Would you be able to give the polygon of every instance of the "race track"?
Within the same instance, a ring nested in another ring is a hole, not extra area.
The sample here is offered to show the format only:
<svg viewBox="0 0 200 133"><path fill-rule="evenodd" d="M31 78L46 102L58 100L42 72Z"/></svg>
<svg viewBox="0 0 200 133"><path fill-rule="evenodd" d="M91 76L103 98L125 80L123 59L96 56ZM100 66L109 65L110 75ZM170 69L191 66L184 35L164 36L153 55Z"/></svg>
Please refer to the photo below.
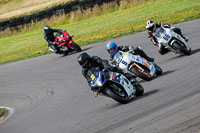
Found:
<svg viewBox="0 0 200 133"><path fill-rule="evenodd" d="M147 38L147 32L138 33L134 35L130 35L114 39L112 40L119 44L128 45L141 46L148 55L155 58L155 61L164 71L163 75L149 82L139 80L144 88L146 93L141 97L134 99L131 103L124 105L119 104L110 98L100 96L96 99L87 84L81 73L81 68L77 62L77 57L79 53L70 55L63 57L53 54L8 64L0 65L0 106L6 106L11 108L15 111L8 119L0 125L0 133L196 133L200 131L200 41L200 20L196 20L175 25L175 26L181 28L183 33L190 38L189 43L192 49L192 55L188 56L180 56L172 53L162 56L158 53L157 49ZM108 60L109 56L105 49L105 45L108 41L82 47L86 51L91 55L96 55Z"/></svg>

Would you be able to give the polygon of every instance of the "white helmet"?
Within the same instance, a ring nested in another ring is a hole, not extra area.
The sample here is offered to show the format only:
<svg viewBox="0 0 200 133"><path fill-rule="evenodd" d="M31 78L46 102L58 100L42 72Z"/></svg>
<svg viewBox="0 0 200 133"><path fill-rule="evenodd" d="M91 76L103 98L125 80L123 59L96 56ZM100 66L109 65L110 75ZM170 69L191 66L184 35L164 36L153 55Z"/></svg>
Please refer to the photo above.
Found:
<svg viewBox="0 0 200 133"><path fill-rule="evenodd" d="M156 27L155 23L151 20L148 20L146 23L146 29L149 31L155 31Z"/></svg>

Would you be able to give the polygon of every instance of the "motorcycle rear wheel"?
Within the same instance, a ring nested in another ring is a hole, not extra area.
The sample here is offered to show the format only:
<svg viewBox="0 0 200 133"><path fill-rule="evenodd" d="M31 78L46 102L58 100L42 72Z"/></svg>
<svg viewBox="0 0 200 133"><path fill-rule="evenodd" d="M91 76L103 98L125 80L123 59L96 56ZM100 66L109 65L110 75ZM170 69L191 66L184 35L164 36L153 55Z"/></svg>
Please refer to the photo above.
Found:
<svg viewBox="0 0 200 133"><path fill-rule="evenodd" d="M130 71L139 77L147 81L150 81L153 77L149 75L149 77L140 72L139 72L137 67L132 67L130 70Z"/></svg>

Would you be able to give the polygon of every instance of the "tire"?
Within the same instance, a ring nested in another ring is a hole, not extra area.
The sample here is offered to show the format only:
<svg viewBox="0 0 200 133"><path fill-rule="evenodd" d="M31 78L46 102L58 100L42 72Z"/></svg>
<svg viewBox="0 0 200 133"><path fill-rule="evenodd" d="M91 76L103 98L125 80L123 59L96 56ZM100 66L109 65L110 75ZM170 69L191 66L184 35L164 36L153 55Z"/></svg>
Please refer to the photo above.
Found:
<svg viewBox="0 0 200 133"><path fill-rule="evenodd" d="M181 46L176 42L174 42L173 45L173 47L176 47L174 48L185 54L186 55L190 55L191 53L191 49L189 50L187 50L187 48Z"/></svg>
<svg viewBox="0 0 200 133"><path fill-rule="evenodd" d="M162 70L159 66L155 64L156 71L156 75L161 75L162 74Z"/></svg>
<svg viewBox="0 0 200 133"><path fill-rule="evenodd" d="M72 46L75 51L80 52L82 51L79 45L78 45L74 42L72 42Z"/></svg>
<svg viewBox="0 0 200 133"><path fill-rule="evenodd" d="M122 104L127 104L129 101L128 97L124 97L120 96L112 90L110 89L112 88L108 88L106 91L106 93L109 97L118 102Z"/></svg>
<svg viewBox="0 0 200 133"><path fill-rule="evenodd" d="M137 70L137 67L132 67L130 70L130 71L142 79L147 80L145 81L150 81L152 78L152 76L148 77Z"/></svg>
<svg viewBox="0 0 200 133"><path fill-rule="evenodd" d="M139 84L137 85L135 85L136 91L136 93L134 94L136 97L141 96L144 94L144 88Z"/></svg>

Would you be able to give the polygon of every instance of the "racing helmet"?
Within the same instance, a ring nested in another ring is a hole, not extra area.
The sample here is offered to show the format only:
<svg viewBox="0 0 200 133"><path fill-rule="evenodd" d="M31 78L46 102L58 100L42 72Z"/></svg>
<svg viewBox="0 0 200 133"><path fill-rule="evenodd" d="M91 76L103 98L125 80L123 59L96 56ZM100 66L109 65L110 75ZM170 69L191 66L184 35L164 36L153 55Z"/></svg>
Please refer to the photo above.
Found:
<svg viewBox="0 0 200 133"><path fill-rule="evenodd" d="M155 31L156 27L155 23L151 20L148 20L146 23L146 29L149 31Z"/></svg>
<svg viewBox="0 0 200 133"><path fill-rule="evenodd" d="M51 31L51 30L50 26L46 25L43 27L43 28L46 33L50 33Z"/></svg>
<svg viewBox="0 0 200 133"><path fill-rule="evenodd" d="M108 42L106 46L106 50L107 50L109 54L113 56L117 53L118 49L117 44L113 41L109 41L111 42Z"/></svg>
<svg viewBox="0 0 200 133"><path fill-rule="evenodd" d="M88 68L91 61L91 57L85 52L83 53L82 53L79 55L77 59L78 59L78 63L84 68Z"/></svg>

